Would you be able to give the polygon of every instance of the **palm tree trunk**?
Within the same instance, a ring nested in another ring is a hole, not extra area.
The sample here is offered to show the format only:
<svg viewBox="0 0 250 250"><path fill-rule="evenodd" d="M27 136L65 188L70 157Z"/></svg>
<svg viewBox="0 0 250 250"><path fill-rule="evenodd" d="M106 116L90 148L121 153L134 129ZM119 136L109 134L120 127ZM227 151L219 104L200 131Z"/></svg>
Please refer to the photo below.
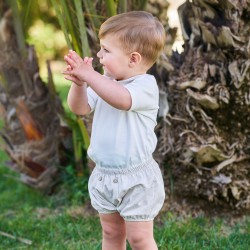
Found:
<svg viewBox="0 0 250 250"><path fill-rule="evenodd" d="M175 189L178 194L205 198L212 202L229 205L235 208L250 208L250 118L249 114L250 110L249 86L250 76L250 44L249 40L250 26L249 20L250 6L250 1L231 1L193 0L192 3L188 1L178 8L184 41L184 52L180 55L174 53L171 59L174 70L170 75L165 88L167 88L170 110L169 114L163 118L159 128L159 148L162 162L167 162L171 169L175 183Z"/></svg>
<svg viewBox="0 0 250 250"><path fill-rule="evenodd" d="M70 135L70 131L66 128L66 136L60 124L59 114L63 112L60 100L50 90L42 81L39 75L39 70L35 51L32 46L25 45L24 41L20 42L22 30L17 33L14 27L13 17L17 13L13 13L14 9L10 10L7 4L3 3L1 7L0 44L1 49L0 54L0 104L5 125L1 135L6 142L4 149L8 154L11 160L8 166L21 174L21 181L31 186L44 192L49 192L58 179L58 166L63 164L65 157L65 151L60 149L64 147L63 142Z"/></svg>

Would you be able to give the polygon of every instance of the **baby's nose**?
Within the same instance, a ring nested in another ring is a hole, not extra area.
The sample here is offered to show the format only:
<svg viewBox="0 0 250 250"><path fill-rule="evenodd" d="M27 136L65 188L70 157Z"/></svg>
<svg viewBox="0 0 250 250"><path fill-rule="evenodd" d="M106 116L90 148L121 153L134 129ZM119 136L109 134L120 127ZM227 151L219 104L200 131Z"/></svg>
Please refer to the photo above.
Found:
<svg viewBox="0 0 250 250"><path fill-rule="evenodd" d="M97 57L100 58L102 58L102 53L100 49L97 53Z"/></svg>

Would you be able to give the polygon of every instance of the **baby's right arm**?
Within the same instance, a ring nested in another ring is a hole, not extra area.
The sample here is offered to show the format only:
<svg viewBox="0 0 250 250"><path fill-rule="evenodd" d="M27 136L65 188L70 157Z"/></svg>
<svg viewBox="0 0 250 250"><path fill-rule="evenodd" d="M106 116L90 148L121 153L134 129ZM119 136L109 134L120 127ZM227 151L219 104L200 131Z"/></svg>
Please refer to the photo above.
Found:
<svg viewBox="0 0 250 250"><path fill-rule="evenodd" d="M82 81L76 77L72 75L65 77L66 79L72 81L72 82L68 95L67 102L69 107L71 111L78 115L84 115L90 112L90 107L88 103L87 92L87 83ZM73 66L71 62L69 57L65 57L66 58L65 60L67 64L67 70L74 68L74 64ZM84 60L80 59L89 65L92 65L92 59L90 58L85 58Z"/></svg>
<svg viewBox="0 0 250 250"><path fill-rule="evenodd" d="M76 84L72 83L68 94L67 101L69 107L71 111L78 115L83 115L87 114L91 111L90 107L88 103L87 92L87 85L86 83L82 83L82 85L80 86Z"/></svg>

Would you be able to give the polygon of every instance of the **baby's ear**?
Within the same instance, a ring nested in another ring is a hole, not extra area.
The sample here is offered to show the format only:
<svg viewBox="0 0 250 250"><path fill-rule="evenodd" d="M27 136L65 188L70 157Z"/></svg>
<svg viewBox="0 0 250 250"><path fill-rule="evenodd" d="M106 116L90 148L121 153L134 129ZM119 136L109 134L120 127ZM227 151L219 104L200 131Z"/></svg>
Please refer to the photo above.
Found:
<svg viewBox="0 0 250 250"><path fill-rule="evenodd" d="M135 66L141 62L142 58L140 54L141 53L136 52L132 52L130 55L130 59L129 63L130 67L134 67Z"/></svg>

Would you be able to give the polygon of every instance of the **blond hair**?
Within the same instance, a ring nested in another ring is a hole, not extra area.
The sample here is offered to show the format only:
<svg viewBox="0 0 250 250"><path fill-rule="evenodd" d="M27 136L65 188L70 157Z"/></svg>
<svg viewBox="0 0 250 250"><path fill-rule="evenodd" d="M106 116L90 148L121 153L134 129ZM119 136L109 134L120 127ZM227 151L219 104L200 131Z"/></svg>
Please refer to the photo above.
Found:
<svg viewBox="0 0 250 250"><path fill-rule="evenodd" d="M136 51L141 54L142 58L151 66L155 62L159 55L162 51L166 40L165 35L165 31L163 25L151 14L147 12L143 11L130 11L130 12L119 14L111 17L104 22L101 26L99 32L99 38L101 39L110 34L117 36L118 40L126 52L131 53Z"/></svg>

